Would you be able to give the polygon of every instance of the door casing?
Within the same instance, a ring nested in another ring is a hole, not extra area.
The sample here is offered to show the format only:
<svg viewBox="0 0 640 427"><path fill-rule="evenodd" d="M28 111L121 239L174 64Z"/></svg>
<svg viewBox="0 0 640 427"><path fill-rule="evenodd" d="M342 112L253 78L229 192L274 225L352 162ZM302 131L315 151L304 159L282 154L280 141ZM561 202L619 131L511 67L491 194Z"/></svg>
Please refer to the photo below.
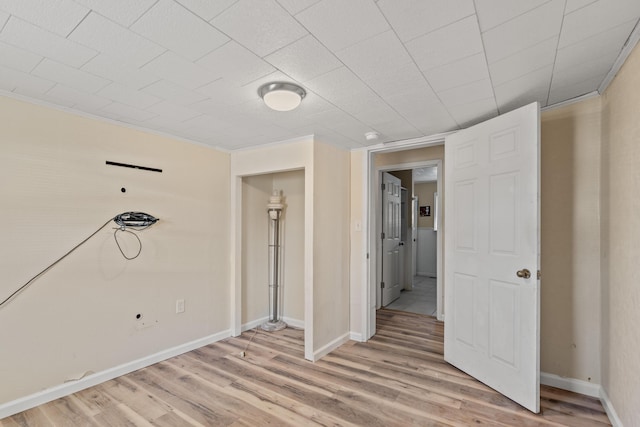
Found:
<svg viewBox="0 0 640 427"><path fill-rule="evenodd" d="M363 308L361 313L362 331L362 339L367 340L375 334L376 328L376 310L380 307L379 282L381 275L381 252L378 246L381 227L379 191L380 185L380 175L382 171L409 169L428 166L438 166L438 194L442 196L442 160L430 160L390 165L379 167L375 166L375 155L384 153L442 145L445 137L454 132L449 132L426 137L386 144L368 148L366 162L366 178L367 186L366 199L363 204L367 207L367 227L366 244L368 260L366 275L366 285L363 289L361 303ZM441 232L438 236L437 248L438 254L438 304L439 308L438 317L442 321L444 304L441 300L444 288L442 264L443 252ZM438 224L439 229L443 230L442 224Z"/></svg>

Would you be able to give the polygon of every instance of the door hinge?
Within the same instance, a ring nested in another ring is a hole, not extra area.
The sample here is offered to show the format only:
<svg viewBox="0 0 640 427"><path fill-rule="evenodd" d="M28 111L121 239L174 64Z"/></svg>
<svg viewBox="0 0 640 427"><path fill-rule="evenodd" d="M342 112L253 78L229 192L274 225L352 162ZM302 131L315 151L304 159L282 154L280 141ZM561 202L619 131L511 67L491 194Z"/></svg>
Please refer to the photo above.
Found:
<svg viewBox="0 0 640 427"><path fill-rule="evenodd" d="M386 188L386 186L383 182L381 185L381 190L385 190Z"/></svg>
<svg viewBox="0 0 640 427"><path fill-rule="evenodd" d="M385 234L383 231L381 234L381 239L385 240L383 239L385 239Z"/></svg>
<svg viewBox="0 0 640 427"><path fill-rule="evenodd" d="M537 270L537 279L540 280L541 278L541 271L539 270Z"/></svg>
<svg viewBox="0 0 640 427"><path fill-rule="evenodd" d="M385 283L383 282L381 282L381 288L384 289L385 287Z"/></svg>

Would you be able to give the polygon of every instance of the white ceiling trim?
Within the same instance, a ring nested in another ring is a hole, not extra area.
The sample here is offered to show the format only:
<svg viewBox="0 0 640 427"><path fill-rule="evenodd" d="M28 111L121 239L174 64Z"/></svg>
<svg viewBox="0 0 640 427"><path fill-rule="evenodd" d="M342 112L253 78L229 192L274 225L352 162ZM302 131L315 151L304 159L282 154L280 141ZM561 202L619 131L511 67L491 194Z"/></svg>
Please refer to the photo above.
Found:
<svg viewBox="0 0 640 427"><path fill-rule="evenodd" d="M597 91L593 91L591 92L574 98L541 108L541 112L552 110L563 107L594 97L600 96L600 93Z"/></svg>
<svg viewBox="0 0 640 427"><path fill-rule="evenodd" d="M626 60L640 40L640 20L639 20L633 30L623 48L614 63L612 67L598 88L598 92L601 94L606 90L625 62Z"/></svg>

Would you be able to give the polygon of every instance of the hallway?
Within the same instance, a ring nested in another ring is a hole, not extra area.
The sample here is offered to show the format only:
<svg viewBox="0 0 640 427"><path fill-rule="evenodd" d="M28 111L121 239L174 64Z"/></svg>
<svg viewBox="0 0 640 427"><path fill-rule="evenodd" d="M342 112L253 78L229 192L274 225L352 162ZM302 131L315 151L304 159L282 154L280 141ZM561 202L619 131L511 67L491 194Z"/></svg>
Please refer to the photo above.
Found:
<svg viewBox="0 0 640 427"><path fill-rule="evenodd" d="M435 317L437 313L437 305L436 301L437 297L436 286L437 281L435 277L418 276L414 276L413 283L413 291L402 291L400 297L384 308L426 315Z"/></svg>

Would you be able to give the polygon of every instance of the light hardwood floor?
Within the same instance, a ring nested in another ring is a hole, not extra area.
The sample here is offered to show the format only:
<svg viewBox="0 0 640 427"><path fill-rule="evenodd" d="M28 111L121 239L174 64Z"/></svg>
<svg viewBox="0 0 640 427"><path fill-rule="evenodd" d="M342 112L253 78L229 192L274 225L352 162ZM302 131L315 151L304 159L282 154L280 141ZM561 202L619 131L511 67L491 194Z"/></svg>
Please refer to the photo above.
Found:
<svg viewBox="0 0 640 427"><path fill-rule="evenodd" d="M379 310L377 335L367 343L349 342L314 364L303 359L303 330L288 329L275 333L249 331L238 337L225 340L179 356L2 420L0 426L256 426L269 425L420 426L451 425L522 426L610 426L600 402L596 399L545 386L541 390L541 414L534 415L443 361L443 324L431 317L389 310ZM239 356L248 347L245 358Z"/></svg>

